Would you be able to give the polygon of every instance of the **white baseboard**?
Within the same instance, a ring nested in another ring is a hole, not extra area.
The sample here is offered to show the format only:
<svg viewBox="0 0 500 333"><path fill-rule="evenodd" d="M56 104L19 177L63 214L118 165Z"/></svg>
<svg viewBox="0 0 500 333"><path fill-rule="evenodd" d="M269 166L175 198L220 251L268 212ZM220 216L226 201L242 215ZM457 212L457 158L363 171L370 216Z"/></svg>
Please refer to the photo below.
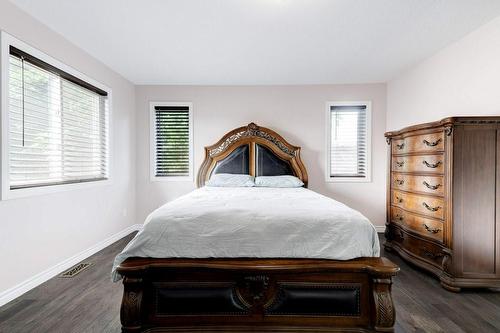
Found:
<svg viewBox="0 0 500 333"><path fill-rule="evenodd" d="M377 233L384 233L386 228L384 224L383 226L375 226Z"/></svg>
<svg viewBox="0 0 500 333"><path fill-rule="evenodd" d="M115 234L87 249L45 270L13 287L6 290L0 293L0 306L1 306L11 301L43 283L64 271L72 267L83 260L98 252L127 235L142 228L142 224L135 224Z"/></svg>

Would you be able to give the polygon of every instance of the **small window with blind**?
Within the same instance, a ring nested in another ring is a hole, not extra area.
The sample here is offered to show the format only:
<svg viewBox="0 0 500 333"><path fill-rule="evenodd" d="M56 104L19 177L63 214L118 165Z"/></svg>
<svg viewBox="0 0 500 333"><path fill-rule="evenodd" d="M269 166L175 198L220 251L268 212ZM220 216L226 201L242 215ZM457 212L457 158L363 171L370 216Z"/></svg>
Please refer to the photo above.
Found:
<svg viewBox="0 0 500 333"><path fill-rule="evenodd" d="M193 179L192 156L192 103L157 102L150 103L151 113L151 180L181 180L188 181Z"/></svg>
<svg viewBox="0 0 500 333"><path fill-rule="evenodd" d="M4 151L2 163L2 199L57 191L68 185L108 180L108 134L109 112L108 90L103 87L99 88L78 72L17 40L16 46L2 42L2 71L6 70L1 83L5 83L2 95L3 104L7 107L1 112L5 130L2 136L2 147Z"/></svg>
<svg viewBox="0 0 500 333"><path fill-rule="evenodd" d="M327 181L368 182L371 180L371 106L370 102L327 102L328 139L327 146L327 173L326 177Z"/></svg>

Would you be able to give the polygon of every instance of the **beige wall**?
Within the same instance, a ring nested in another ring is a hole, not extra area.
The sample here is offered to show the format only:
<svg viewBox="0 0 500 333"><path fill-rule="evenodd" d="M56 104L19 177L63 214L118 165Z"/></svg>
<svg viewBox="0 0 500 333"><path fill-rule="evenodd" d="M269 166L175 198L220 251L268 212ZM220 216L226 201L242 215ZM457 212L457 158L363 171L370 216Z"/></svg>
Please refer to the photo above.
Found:
<svg viewBox="0 0 500 333"><path fill-rule="evenodd" d="M414 68L388 83L387 130L394 130L409 125L424 122L438 120L447 116L470 115L500 115L500 16L460 40L452 44Z"/></svg>
<svg viewBox="0 0 500 333"><path fill-rule="evenodd" d="M135 223L135 133L134 86L124 79L57 34L35 20L7 1L0 1L0 29L35 47L92 78L110 87L113 93L112 134L112 145L111 158L114 167L111 171L112 185L100 186L26 198L0 201L0 261L2 265L0 276L0 294L16 285L121 231Z"/></svg>
<svg viewBox="0 0 500 333"><path fill-rule="evenodd" d="M204 157L203 147L214 143L229 130L253 122L277 131L293 144L301 146L303 158L308 171L310 188L347 204L365 214L374 224L383 225L385 221L385 188L386 146L383 134L385 129L386 93L386 84L370 84L366 85L316 85L294 86L136 86L137 135L137 217L140 222L155 208L195 188L194 182L150 182L149 174L149 101L188 101L193 103L194 135L194 169L196 173ZM373 112L372 144L373 148L372 161L372 183L325 183L325 138L326 134L325 117L325 101L351 101L371 100Z"/></svg>

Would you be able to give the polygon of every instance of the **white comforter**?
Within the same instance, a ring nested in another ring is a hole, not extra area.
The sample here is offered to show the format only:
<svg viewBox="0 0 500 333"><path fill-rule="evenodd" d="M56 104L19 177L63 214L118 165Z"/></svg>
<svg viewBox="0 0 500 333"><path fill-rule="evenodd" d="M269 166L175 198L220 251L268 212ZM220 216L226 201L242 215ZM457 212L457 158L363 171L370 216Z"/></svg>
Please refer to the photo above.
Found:
<svg viewBox="0 0 500 333"><path fill-rule="evenodd" d="M154 211L147 217L144 227L116 258L113 267L113 278L115 282L121 278L116 272L116 267L128 257L145 257L162 258L177 257L198 258L221 257L294 258L319 258L345 260L361 257L379 256L380 249L376 230L369 220L360 213L339 202L304 188L261 188L257 187L239 188L203 187L164 205Z"/></svg>

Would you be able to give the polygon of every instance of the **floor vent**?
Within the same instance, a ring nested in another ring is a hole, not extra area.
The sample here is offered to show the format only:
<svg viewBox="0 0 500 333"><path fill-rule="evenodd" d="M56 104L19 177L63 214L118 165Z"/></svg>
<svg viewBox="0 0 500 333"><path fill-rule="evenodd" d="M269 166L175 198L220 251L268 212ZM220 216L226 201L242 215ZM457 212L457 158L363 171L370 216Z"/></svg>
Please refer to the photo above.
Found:
<svg viewBox="0 0 500 333"><path fill-rule="evenodd" d="M60 277L65 278L71 278L75 276L92 265L92 263L80 263L60 275Z"/></svg>

